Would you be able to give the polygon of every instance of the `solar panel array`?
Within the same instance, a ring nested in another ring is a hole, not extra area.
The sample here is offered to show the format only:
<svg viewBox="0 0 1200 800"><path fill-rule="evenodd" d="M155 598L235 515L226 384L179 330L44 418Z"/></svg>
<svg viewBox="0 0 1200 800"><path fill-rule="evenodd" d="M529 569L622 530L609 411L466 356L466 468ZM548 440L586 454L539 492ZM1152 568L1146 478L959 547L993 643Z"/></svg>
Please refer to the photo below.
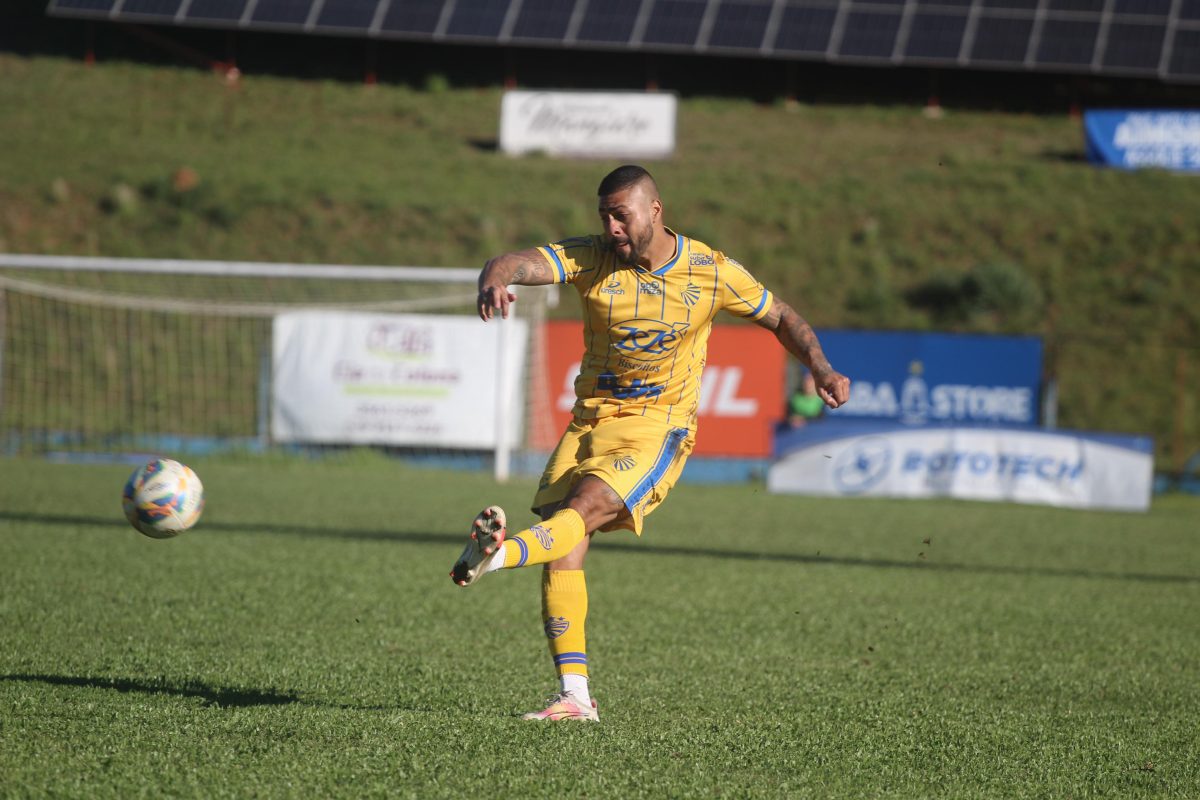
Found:
<svg viewBox="0 0 1200 800"><path fill-rule="evenodd" d="M335 34L380 38L657 52L709 53L855 64L954 66L1153 77L1172 82L1200 82L1200 0L51 0L50 15L146 23Z"/></svg>

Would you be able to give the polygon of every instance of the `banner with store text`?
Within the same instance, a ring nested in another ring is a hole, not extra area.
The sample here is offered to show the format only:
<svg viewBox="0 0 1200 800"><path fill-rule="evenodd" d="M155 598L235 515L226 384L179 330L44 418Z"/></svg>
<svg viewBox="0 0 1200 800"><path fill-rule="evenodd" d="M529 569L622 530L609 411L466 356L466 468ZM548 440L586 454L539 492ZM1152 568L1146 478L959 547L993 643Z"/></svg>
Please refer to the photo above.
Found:
<svg viewBox="0 0 1200 800"><path fill-rule="evenodd" d="M1152 439L1145 437L1082 433L1073 431L976 427L912 427L894 423L865 423L809 426L780 438L778 459L768 471L768 489L773 492L834 496L939 497L1043 504L1067 507L1143 511L1149 507L1153 480Z"/></svg>
<svg viewBox="0 0 1200 800"><path fill-rule="evenodd" d="M782 416L784 407L785 352L771 333L752 325L716 325L711 334L701 388L696 454L712 456L765 457L771 454L773 428ZM554 321L547 324L546 348L554 425L546 427L546 433L534 432L534 446L543 449L552 448L570 419L575 398L574 381L579 371L583 344L583 324L576 321Z"/></svg>
<svg viewBox="0 0 1200 800"><path fill-rule="evenodd" d="M408 445L487 449L496 445L498 389L502 368L506 373L508 424L512 441L519 441L523 405L520 401L527 328L524 321L513 319L491 325L469 316L375 314L326 311L304 311L277 315L273 324L272 436L282 442Z"/></svg>
<svg viewBox="0 0 1200 800"><path fill-rule="evenodd" d="M918 332L819 330L818 337L833 366L852 379L851 399L844 407L826 412L826 421L888 420L915 425L931 423L1029 425L1038 423L1042 362L1042 343L1037 337L952 334Z"/></svg>

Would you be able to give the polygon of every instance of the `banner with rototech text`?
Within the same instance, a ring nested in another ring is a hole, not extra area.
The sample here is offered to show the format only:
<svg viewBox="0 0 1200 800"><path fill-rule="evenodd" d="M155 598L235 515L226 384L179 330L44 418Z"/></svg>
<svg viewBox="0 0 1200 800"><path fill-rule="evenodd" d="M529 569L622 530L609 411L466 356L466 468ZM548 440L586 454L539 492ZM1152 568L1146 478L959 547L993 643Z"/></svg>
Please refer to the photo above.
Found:
<svg viewBox="0 0 1200 800"><path fill-rule="evenodd" d="M703 374L695 454L706 456L747 457L768 457L772 451L774 427L784 415L786 353L771 333L753 325L715 325L708 343L707 363ZM534 448L551 449L571 418L571 410L575 401L574 381L579 371L583 349L583 324L577 321L552 321L546 324L546 346L553 425L535 427L531 433Z"/></svg>
<svg viewBox="0 0 1200 800"><path fill-rule="evenodd" d="M839 497L940 497L1053 505L1062 507L1143 511L1149 508L1153 479L1153 442L1151 437L1031 428L971 427L933 425L915 427L894 422L871 422L810 425L779 437L777 459L768 471L768 491Z"/></svg>
<svg viewBox="0 0 1200 800"><path fill-rule="evenodd" d="M522 397L527 328L523 320L510 319L500 324L487 324L473 316L356 313L339 311L302 311L276 315L273 326L272 437L282 442L412 445L485 449L496 446L498 382L504 369L509 395L507 424L513 441L519 441L524 408Z"/></svg>

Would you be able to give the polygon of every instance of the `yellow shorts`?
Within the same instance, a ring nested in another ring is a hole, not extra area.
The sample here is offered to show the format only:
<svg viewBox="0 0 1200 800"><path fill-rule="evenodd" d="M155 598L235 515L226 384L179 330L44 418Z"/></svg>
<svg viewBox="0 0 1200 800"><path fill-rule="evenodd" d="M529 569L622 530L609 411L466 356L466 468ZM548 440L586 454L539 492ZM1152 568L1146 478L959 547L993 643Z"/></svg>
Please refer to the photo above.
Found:
<svg viewBox="0 0 1200 800"><path fill-rule="evenodd" d="M661 503L677 480L694 445L694 431L681 427L676 427L638 415L634 416L614 416L591 420L573 419L548 461L533 502L534 514L544 506L564 500L576 482L588 474L599 477L623 499L627 512L600 530L628 529L641 536L644 517Z"/></svg>

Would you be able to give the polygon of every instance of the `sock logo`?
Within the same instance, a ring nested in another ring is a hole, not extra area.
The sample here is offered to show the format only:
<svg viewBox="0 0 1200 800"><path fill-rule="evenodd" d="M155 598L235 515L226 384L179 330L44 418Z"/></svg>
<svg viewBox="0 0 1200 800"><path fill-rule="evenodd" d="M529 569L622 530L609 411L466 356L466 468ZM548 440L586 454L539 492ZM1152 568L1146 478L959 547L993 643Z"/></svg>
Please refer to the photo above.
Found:
<svg viewBox="0 0 1200 800"><path fill-rule="evenodd" d="M545 550L550 550L553 544L553 538L549 529L541 525L535 525L529 530L533 533L537 540Z"/></svg>
<svg viewBox="0 0 1200 800"><path fill-rule="evenodd" d="M548 618L544 624L545 635L550 639L555 639L564 634L570 626L569 622L565 617L559 616L553 616Z"/></svg>

